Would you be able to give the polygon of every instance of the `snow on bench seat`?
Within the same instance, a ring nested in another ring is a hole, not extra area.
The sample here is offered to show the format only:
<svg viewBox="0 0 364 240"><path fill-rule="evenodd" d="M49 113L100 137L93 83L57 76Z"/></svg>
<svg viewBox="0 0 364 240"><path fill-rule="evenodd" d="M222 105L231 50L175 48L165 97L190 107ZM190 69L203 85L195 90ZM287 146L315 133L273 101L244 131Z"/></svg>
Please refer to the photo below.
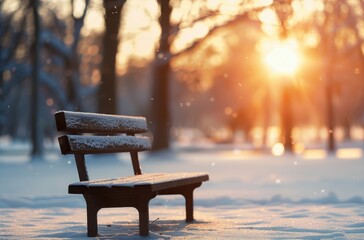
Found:
<svg viewBox="0 0 364 240"><path fill-rule="evenodd" d="M208 180L208 174L204 172L187 172L182 173L152 173L119 178L107 179L103 179L90 181L86 181L74 183L69 185L69 193L79 193L87 191L92 191L92 188L112 188L119 189L126 188L124 189L130 188L147 187L148 190L155 191L164 190L164 189L176 187L197 183Z"/></svg>

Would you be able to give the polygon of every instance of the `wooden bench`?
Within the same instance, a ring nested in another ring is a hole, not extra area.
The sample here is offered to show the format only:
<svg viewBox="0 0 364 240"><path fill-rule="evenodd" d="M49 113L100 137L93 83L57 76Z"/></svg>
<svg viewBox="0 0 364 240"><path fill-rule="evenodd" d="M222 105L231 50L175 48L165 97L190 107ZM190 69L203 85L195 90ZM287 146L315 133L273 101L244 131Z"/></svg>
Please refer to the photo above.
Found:
<svg viewBox="0 0 364 240"><path fill-rule="evenodd" d="M199 172L191 173L154 173L142 174L138 158L138 152L151 149L151 145L147 137L139 136L134 136L137 134L147 132L147 126L146 119L142 117L132 117L128 116L78 112L64 111L58 111L55 115L57 130L68 134L58 138L59 143L62 154L74 154L80 182L70 184L68 190L70 194L82 194L86 202L87 208L87 225L89 237L97 236L98 232L97 225L97 213L101 208L120 207L133 207L137 209L139 213L139 233L143 236L148 236L149 232L149 201L158 195L182 194L185 198L186 218L186 222L194 221L193 210L193 190L209 179L208 174ZM88 174L85 161L85 154L114 153L130 152L134 175L112 179L90 180Z"/></svg>

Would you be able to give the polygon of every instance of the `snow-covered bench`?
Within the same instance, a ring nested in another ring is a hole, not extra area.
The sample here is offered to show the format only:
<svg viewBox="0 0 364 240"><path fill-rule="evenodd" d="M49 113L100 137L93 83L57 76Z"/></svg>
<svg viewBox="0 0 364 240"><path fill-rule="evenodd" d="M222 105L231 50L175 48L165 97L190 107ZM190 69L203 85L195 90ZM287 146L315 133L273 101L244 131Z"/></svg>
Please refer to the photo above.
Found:
<svg viewBox="0 0 364 240"><path fill-rule="evenodd" d="M97 227L97 213L101 208L118 207L133 207L137 209L139 213L139 231L140 235L147 236L149 233L149 201L158 195L180 194L184 196L186 201L186 222L193 221L193 190L209 179L208 173L193 172L185 173L154 173L142 174L138 158L138 151L150 150L151 146L148 137L136 136L136 134L147 132L147 128L146 119L142 117L132 117L128 116L78 112L64 111L58 111L55 115L57 130L68 134L58 138L62 154L74 154L80 182L70 184L68 190L70 194L83 194L87 207L87 217L88 237L97 236L98 232ZM130 152L134 175L112 179L90 180L87 171L85 160L85 154L111 153L118 153L121 152Z"/></svg>

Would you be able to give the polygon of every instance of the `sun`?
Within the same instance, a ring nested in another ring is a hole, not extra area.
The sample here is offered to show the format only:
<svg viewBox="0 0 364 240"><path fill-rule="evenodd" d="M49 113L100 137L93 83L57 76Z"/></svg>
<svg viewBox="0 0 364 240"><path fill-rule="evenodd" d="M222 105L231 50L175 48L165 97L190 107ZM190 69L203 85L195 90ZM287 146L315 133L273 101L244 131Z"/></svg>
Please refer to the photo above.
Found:
<svg viewBox="0 0 364 240"><path fill-rule="evenodd" d="M284 42L280 42L275 44L268 50L266 52L264 56L264 60L268 67L274 72L279 74L292 75L297 71L299 65L300 59L297 48L297 44L293 41L286 41Z"/></svg>

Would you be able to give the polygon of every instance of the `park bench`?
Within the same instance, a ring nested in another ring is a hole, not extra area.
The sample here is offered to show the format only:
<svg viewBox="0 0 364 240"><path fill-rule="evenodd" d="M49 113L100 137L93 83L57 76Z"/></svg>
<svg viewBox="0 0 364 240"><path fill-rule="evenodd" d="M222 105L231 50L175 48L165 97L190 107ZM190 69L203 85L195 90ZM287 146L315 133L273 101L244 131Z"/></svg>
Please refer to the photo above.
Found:
<svg viewBox="0 0 364 240"><path fill-rule="evenodd" d="M135 136L138 134L147 132L147 125L145 117L141 117L65 111L57 111L55 115L57 130L67 134L58 138L59 143L62 154L74 154L75 159L80 182L70 184L67 191L71 194L82 194L86 202L87 214L87 221L88 237L98 236L97 221L97 213L101 208L124 207L132 207L136 208L139 214L139 234L143 236L148 236L149 232L149 201L159 195L164 195L179 194L184 196L185 200L186 218L186 222L194 221L193 210L193 190L209 179L208 173L193 172L181 173L142 173L138 157L138 152L148 150L152 147L147 136ZM90 180L87 171L85 159L86 154L120 153L121 152L129 152L130 154L134 175L117 178Z"/></svg>

